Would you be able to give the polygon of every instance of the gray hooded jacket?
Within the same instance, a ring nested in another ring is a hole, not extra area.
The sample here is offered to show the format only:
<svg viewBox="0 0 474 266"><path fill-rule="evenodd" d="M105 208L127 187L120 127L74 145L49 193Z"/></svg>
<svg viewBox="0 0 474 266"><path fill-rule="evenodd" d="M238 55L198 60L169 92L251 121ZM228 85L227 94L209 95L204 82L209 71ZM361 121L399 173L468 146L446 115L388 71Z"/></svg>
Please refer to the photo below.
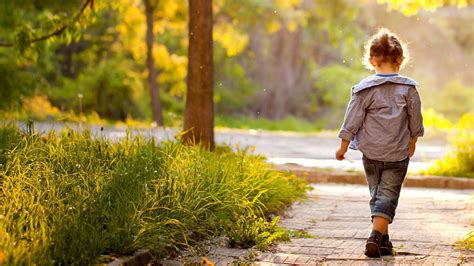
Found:
<svg viewBox="0 0 474 266"><path fill-rule="evenodd" d="M424 129L422 119L420 98L416 89L417 83L410 78L399 75L381 75L377 74L366 78L357 85L352 88L352 95L348 106L343 124L339 133L339 138L351 141L350 146L351 149L358 149L369 159L387 162L401 161L407 158L409 154L409 142L411 137L419 137L424 135Z"/></svg>

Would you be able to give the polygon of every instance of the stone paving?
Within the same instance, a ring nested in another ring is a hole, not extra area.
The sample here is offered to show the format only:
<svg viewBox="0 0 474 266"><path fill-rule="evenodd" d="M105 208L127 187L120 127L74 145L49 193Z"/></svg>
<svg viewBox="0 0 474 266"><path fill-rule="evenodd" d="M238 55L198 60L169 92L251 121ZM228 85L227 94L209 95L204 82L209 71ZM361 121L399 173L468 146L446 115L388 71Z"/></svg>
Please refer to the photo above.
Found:
<svg viewBox="0 0 474 266"><path fill-rule="evenodd" d="M416 188L403 188L396 217L389 230L392 241L399 255L387 256L377 259L370 259L363 255L366 238L371 231L368 188L360 185L322 184L315 184L307 200L294 204L287 216L280 221L280 225L292 230L304 230L315 238L296 238L287 243L281 243L269 252L258 253L245 250L222 248L212 248L206 257L218 266L241 262L262 265L289 264L294 265L302 264L345 265L395 265L402 264L445 265L474 264L474 251L458 250L455 245L456 240L465 238L474 228L474 190L459 190Z"/></svg>

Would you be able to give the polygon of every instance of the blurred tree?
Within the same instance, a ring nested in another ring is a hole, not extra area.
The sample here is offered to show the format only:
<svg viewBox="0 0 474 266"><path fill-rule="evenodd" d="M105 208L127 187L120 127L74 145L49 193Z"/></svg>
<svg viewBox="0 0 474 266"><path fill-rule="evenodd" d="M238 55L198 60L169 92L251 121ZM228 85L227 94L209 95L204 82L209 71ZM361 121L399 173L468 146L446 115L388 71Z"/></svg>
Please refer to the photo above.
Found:
<svg viewBox="0 0 474 266"><path fill-rule="evenodd" d="M157 74L153 52L154 43L155 41L153 29L154 27L154 11L156 4L157 0L143 0L145 7L146 20L147 30L146 34L147 52L147 63L146 63L148 71L148 82L150 93L152 109L153 117L158 126L163 126L164 124L162 112L162 106L161 102L160 93L157 82Z"/></svg>
<svg viewBox="0 0 474 266"><path fill-rule="evenodd" d="M214 150L214 117L213 94L214 79L213 66L213 19L212 0L200 0L202 1L189 0L189 25L188 78L187 82L188 87L186 99L186 106L184 118L184 133L183 138L185 143L200 143L204 146Z"/></svg>
<svg viewBox="0 0 474 266"><path fill-rule="evenodd" d="M16 58L16 54L0 53L0 110L20 108L23 97L30 95L44 83L44 79L37 77L38 74L28 70L32 67L29 61L24 59L23 60Z"/></svg>
<svg viewBox="0 0 474 266"><path fill-rule="evenodd" d="M314 108L318 101L309 101L315 94L314 85L316 76L312 73L323 66L332 64L336 61L343 62L345 57L349 66L358 67L356 62L348 58L356 58L360 53L359 45L365 36L359 26L353 23L358 14L358 7L343 0L328 1L318 0L299 0L283 1L265 0L259 1L245 0L237 1L216 1L217 8L215 33L217 64L224 66L216 69L216 93L218 100L216 107L220 114L244 113L248 115L278 119L291 115L307 118L315 118L319 114L315 111L323 108ZM220 51L223 47L227 52L226 60L220 60L224 56ZM228 67L229 64L234 64L232 68Z"/></svg>
<svg viewBox="0 0 474 266"><path fill-rule="evenodd" d="M144 90L142 81L138 73L131 71L134 62L121 57L117 57L107 60L102 60L96 65L90 65L81 71L79 75L74 79L65 78L62 82L61 86L50 91L50 96L54 104L66 110L80 110L78 95L83 95L82 103L84 110L88 113L98 113L100 117L104 117L115 120L120 120L124 121L130 116L139 118L142 112L141 106L137 103L141 100L149 104L149 96L144 99L141 96Z"/></svg>
<svg viewBox="0 0 474 266"><path fill-rule="evenodd" d="M170 125L176 121L169 121L169 116L182 115L184 108L183 100L186 90L187 46L187 6L185 0L161 0L153 2L154 6L153 14L154 18L153 25L153 32L155 39L153 46L152 55L155 59L155 66L157 74L156 80L162 106L165 123ZM146 77L148 72L145 63L147 59L147 46L143 39L147 31L143 0L121 0L120 19L116 25L115 28L119 35L116 49L123 52L134 61L138 69L143 69L143 76ZM150 102L150 96L142 99L147 102L146 115L147 118L153 118L153 114Z"/></svg>
<svg viewBox="0 0 474 266"><path fill-rule="evenodd" d="M41 1L34 1L21 0L17 1L0 1L0 71L2 72L0 80L0 91L1 99L0 108L7 109L20 106L22 99L38 91L44 90L48 83L43 74L51 69L50 54L50 43L55 40L59 40L63 42L70 42L79 36L79 29L88 24L90 15L93 7L93 0L76 0L61 2L49 0Z"/></svg>
<svg viewBox="0 0 474 266"><path fill-rule="evenodd" d="M71 8L71 2L73 6L78 1L70 1L66 3L54 3L54 1L26 1L21 0L19 1L6 1L2 3L3 8L0 14L5 15L1 21L3 25L7 25L13 28L20 26L22 27L16 33L13 41L0 41L0 47L16 47L22 52L35 43L46 40L64 33L66 29L73 28L74 24L80 19L87 7L93 8L94 0L84 0L82 6L76 14L70 17L52 14L52 11L59 8ZM28 20L21 20L28 16L30 22L32 17L41 25L48 25L41 29L36 29L29 25ZM33 12L41 11L47 16L35 16ZM14 13L21 15L15 17ZM8 33L12 36L11 32Z"/></svg>
<svg viewBox="0 0 474 266"><path fill-rule="evenodd" d="M53 55L48 59L54 63L52 71L43 74L48 77L50 87L45 91L54 105L65 111L79 111L79 94L83 95L83 109L85 113L98 113L101 117L116 120L124 120L130 116L136 118L146 118L150 109L150 97L146 95L143 84L145 80L141 70L145 68L145 56L142 61L136 61L130 56L130 52L124 44L117 26L123 24L122 8L130 8L130 2L124 1L102 6L100 12L96 12L89 17L92 23L82 30L79 39L66 43L57 41L50 44ZM145 46L144 31L139 41ZM142 8L137 8L138 13L145 17ZM97 5L104 2L100 0ZM144 55L147 50L143 49Z"/></svg>

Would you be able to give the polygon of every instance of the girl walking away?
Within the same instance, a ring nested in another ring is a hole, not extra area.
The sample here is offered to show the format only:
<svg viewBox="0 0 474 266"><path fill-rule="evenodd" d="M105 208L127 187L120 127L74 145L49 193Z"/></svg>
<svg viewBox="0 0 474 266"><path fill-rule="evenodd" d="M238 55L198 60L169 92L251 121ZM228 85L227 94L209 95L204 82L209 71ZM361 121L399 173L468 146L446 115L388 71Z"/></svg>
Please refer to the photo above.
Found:
<svg viewBox="0 0 474 266"><path fill-rule="evenodd" d="M388 226L393 222L402 184L406 176L409 160L415 152L417 138L423 136L424 132L422 121L420 98L416 88L417 83L413 80L398 73L407 60L407 51L398 37L387 29L381 29L369 39L366 45L364 63L370 70L375 70L375 74L364 79L352 88L352 94L340 132L341 144L336 153L336 160L343 160L348 148L361 150L363 157L363 163L371 198L369 203L371 211L372 223L372 231L366 243L365 255L369 257L378 257L392 254L392 245L389 239Z"/></svg>

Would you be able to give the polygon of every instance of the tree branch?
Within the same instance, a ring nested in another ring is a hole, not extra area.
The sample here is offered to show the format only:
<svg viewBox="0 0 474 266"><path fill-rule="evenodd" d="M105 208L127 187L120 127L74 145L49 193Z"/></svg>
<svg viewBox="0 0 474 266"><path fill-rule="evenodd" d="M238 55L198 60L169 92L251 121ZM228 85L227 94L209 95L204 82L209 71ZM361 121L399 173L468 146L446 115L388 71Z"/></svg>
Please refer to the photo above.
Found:
<svg viewBox="0 0 474 266"><path fill-rule="evenodd" d="M92 10L93 6L93 1L95 0L86 0L84 4L81 8L79 12L75 15L73 19L70 23L66 24L52 32L43 36L31 39L26 42L29 43L33 43L45 40L50 38L54 36L57 36L64 32L71 24L77 21L84 12L84 11L89 5ZM15 43L8 43L0 42L0 47L13 47Z"/></svg>

